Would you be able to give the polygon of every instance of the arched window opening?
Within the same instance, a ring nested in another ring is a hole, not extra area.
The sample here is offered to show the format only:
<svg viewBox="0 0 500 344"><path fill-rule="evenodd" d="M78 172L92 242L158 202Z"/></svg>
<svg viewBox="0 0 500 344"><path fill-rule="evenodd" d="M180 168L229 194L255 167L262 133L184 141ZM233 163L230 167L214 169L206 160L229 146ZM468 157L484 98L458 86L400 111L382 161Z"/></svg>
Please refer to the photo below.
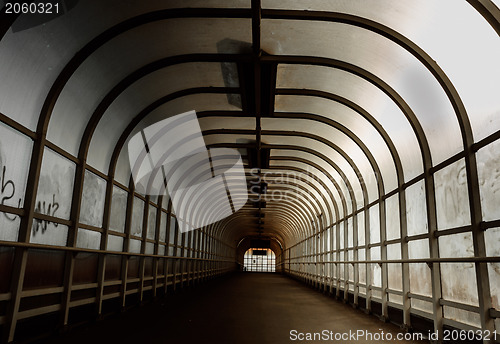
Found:
<svg viewBox="0 0 500 344"><path fill-rule="evenodd" d="M259 272L275 272L276 266L276 258L275 254L271 249L267 248L252 248L247 250L244 256L244 271Z"/></svg>

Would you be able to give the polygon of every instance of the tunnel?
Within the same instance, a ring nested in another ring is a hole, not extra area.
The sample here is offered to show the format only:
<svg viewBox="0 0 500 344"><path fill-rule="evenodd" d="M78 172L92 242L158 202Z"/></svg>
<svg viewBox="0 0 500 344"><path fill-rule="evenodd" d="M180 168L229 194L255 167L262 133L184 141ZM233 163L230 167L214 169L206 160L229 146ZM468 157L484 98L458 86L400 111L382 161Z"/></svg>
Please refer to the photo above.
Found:
<svg viewBox="0 0 500 344"><path fill-rule="evenodd" d="M90 0L2 1L0 9L0 343L316 343L500 343L500 0Z"/></svg>

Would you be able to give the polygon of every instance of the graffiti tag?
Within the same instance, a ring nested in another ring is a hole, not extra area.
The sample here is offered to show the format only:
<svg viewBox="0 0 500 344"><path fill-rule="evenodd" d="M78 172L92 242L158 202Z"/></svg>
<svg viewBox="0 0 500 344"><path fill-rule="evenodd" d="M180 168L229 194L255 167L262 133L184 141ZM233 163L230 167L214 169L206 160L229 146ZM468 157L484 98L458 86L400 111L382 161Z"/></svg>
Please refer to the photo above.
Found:
<svg viewBox="0 0 500 344"><path fill-rule="evenodd" d="M59 208L59 203L56 202L55 194L52 194L52 200L49 204L45 201L38 201L35 210L36 213L38 213L50 216L54 216ZM52 224L56 227L59 225L46 220L34 219L34 223L33 232L34 236L37 232L41 231L42 234L46 232L48 225Z"/></svg>
<svg viewBox="0 0 500 344"><path fill-rule="evenodd" d="M0 203L1 205L5 205L5 203L13 198L15 194L16 190L15 183L11 180L7 180L5 176L6 174L6 166L3 166L0 187L0 198L1 196ZM15 221L16 217L14 216L9 216L9 214L5 213L4 212L4 216L10 221ZM22 202L21 198L19 198L18 203L18 207L20 207Z"/></svg>

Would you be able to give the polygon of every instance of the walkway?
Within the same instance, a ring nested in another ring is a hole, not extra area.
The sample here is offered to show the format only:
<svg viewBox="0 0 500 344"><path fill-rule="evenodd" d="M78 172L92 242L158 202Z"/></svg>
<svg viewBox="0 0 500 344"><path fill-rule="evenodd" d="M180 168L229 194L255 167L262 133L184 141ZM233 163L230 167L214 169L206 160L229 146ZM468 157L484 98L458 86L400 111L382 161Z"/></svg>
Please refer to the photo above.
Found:
<svg viewBox="0 0 500 344"><path fill-rule="evenodd" d="M355 340L300 340L300 333L304 334L325 331L334 338L342 333L359 330L367 331L375 335L391 333L395 339L399 330L397 326L381 322L375 316L370 316L312 290L304 285L281 275L269 273L238 273L206 284L201 287L180 293L155 304L147 304L143 306L73 331L63 336L46 342L60 344L120 343L175 344L186 343L209 344L314 343L388 343L385 339L368 341L362 338ZM390 343L428 343L425 341L399 341L395 340Z"/></svg>

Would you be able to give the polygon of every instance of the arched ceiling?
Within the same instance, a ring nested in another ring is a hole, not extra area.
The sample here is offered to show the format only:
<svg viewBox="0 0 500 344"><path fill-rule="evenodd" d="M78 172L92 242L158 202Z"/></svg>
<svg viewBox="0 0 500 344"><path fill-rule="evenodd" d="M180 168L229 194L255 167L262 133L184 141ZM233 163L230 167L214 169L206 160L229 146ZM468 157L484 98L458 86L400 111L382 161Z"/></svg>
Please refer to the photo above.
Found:
<svg viewBox="0 0 500 344"><path fill-rule="evenodd" d="M118 183L129 185L131 177L126 148L127 139L139 130L162 119L195 109L207 146L238 149L243 158L250 191L258 179L268 185L259 202L248 202L240 211L210 227L229 240L239 242L243 237L269 236L290 245L389 194L449 158L470 149L472 144L500 129L500 105L498 100L500 11L493 0L419 0L281 1L271 0L195 1L156 1L82 0L65 3L65 13L40 25L2 13L0 51L0 110L41 140L34 150L50 146L95 172L115 178ZM219 168L226 168L222 159Z"/></svg>

